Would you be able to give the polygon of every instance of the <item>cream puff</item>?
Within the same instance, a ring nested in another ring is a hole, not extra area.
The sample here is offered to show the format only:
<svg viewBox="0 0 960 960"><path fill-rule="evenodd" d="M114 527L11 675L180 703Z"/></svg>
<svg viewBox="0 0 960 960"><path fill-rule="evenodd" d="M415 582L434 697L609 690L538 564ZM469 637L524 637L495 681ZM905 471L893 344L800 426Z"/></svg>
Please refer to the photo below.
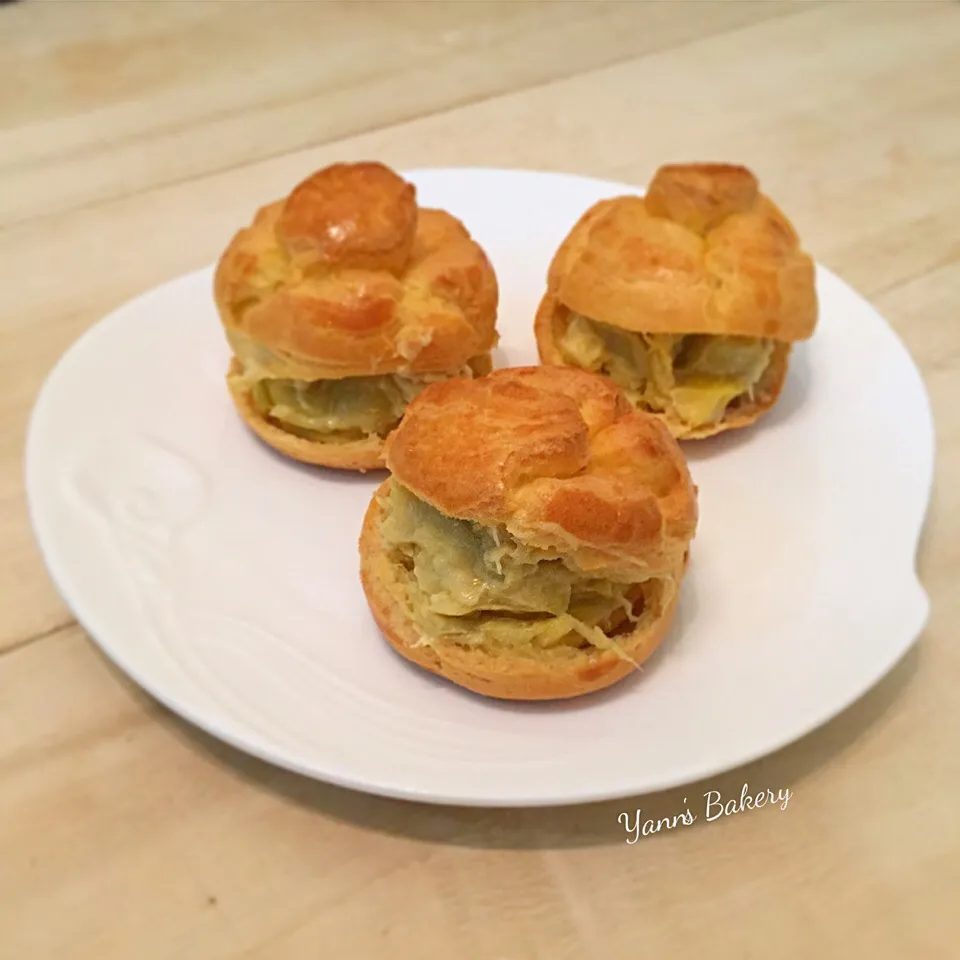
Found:
<svg viewBox="0 0 960 960"><path fill-rule="evenodd" d="M287 197L259 209L251 224L236 234L216 265L213 296L233 354L227 377L228 388L241 417L260 438L284 455L310 464L361 471L383 467L383 443L399 423L409 402L430 383L485 374L492 369L491 352L497 342L498 283L486 254L459 220L444 210L419 208L415 187L382 163L337 163L316 172L293 189Z"/></svg>
<svg viewBox="0 0 960 960"><path fill-rule="evenodd" d="M608 376L623 388L636 408L659 417L678 439L702 438L753 423L775 404L783 387L793 343L812 337L819 317L814 262L802 249L792 222L760 190L757 178L746 167L720 164L667 165L658 169L644 196L620 196L598 202L579 219L554 255L534 325L539 355L544 363L574 366Z"/></svg>
<svg viewBox="0 0 960 960"><path fill-rule="evenodd" d="M657 418L634 409L618 386L605 377L569 368L544 366L498 370L486 377L435 383L418 394L386 445L385 460L392 475L376 490L366 513L359 542L361 582L374 619L389 644L405 659L468 690L493 698L520 700L567 699L611 686L638 668L659 647L673 620L698 520L697 493L677 441Z"/></svg>

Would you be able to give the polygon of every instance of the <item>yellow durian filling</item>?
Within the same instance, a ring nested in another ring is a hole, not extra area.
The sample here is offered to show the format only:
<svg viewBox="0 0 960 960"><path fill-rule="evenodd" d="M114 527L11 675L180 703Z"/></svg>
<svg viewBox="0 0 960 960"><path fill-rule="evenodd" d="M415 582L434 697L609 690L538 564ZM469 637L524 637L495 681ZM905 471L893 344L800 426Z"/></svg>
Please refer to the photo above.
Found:
<svg viewBox="0 0 960 960"><path fill-rule="evenodd" d="M733 336L642 334L621 329L572 313L557 344L566 362L608 376L622 388L637 407L654 413L672 412L690 429L719 423L732 403L739 398L750 398L769 364L774 347L772 340Z"/></svg>
<svg viewBox="0 0 960 960"><path fill-rule="evenodd" d="M452 642L493 653L534 653L551 656L571 656L582 650L611 650L630 660L615 638L659 617L676 583L668 578L652 578L638 582L609 571L582 573L562 556L524 546L502 529L446 516L393 479L382 502L381 538L385 548L377 574L418 628L422 643Z"/></svg>
<svg viewBox="0 0 960 960"><path fill-rule="evenodd" d="M282 379L257 381L250 390L254 404L261 413L290 431L314 440L330 437L345 439L344 435L354 435L357 439L373 435L384 436L399 423L409 402L426 383L391 375L308 382Z"/></svg>
<svg viewBox="0 0 960 960"><path fill-rule="evenodd" d="M307 381L275 376L276 364L260 362L258 358L248 357L243 360L243 371L232 376L234 381L249 390L253 405L263 416L290 433L318 442L348 442L376 436L384 437L397 426L413 398L431 383L452 378L476 376L470 363L450 373L413 375L390 374Z"/></svg>

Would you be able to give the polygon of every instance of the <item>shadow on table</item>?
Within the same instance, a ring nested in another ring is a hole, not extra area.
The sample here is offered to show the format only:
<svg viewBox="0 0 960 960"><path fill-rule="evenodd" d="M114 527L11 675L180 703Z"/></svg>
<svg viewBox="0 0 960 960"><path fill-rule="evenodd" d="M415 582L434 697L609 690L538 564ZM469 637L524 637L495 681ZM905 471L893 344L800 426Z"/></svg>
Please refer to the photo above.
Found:
<svg viewBox="0 0 960 960"><path fill-rule="evenodd" d="M792 805L803 804L803 780L822 766L835 762L890 709L916 672L921 653L922 639L878 685L833 721L783 750L746 766L695 784L638 797L574 806L533 809L496 809L435 806L366 795L315 781L273 767L223 744L159 707L163 722L183 741L259 789L271 792L285 802L298 804L324 817L337 819L363 829L425 841L474 848L517 850L556 849L624 843L631 838L637 809L642 809L642 819L674 818L690 806L698 821L686 829L703 828L706 792L719 791L724 801L740 798L742 786L749 783L749 794L790 789ZM676 830L664 830L643 840L651 843ZM619 814L629 814L630 833Z"/></svg>

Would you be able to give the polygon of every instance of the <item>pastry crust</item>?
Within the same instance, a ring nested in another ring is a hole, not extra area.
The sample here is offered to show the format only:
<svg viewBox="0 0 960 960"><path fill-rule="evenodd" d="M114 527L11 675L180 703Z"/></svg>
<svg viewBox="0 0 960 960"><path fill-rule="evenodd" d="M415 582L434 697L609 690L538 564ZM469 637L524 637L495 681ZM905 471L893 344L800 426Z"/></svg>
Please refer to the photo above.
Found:
<svg viewBox="0 0 960 960"><path fill-rule="evenodd" d="M664 597L657 616L631 633L617 637L618 644L630 659L625 659L614 652L601 650L577 651L568 657L506 656L491 653L481 648L469 649L453 642L425 644L410 616L388 585L394 572L380 533L382 514L381 499L390 485L386 480L372 500L364 519L360 540L361 580L373 618L386 641L404 659L473 693L496 699L520 701L538 701L576 698L612 686L632 673L654 654L667 636L675 619L679 590L673 590ZM673 575L678 585L684 573L685 562Z"/></svg>
<svg viewBox="0 0 960 960"><path fill-rule="evenodd" d="M629 674L654 652L670 629L698 520L697 491L677 442L656 418L634 410L621 390L604 377L571 368L545 366L497 370L482 379L433 384L412 401L402 422L388 441L385 460L393 476L378 489L367 510L359 543L362 584L374 618L389 643L406 659L467 689L490 697L528 700L574 697L609 686ZM424 637L405 598L403 566L392 557L381 533L385 499L392 484L398 484L445 515L504 529L524 547L552 552L588 576L615 576L643 587L645 612L633 630L616 635L617 650L596 648L494 650L441 637Z"/></svg>
<svg viewBox="0 0 960 960"><path fill-rule="evenodd" d="M418 208L415 187L382 163L338 163L313 173L285 198L258 209L252 223L235 234L216 266L213 295L233 356L227 376L229 392L241 416L261 439L282 454L306 463L340 469L361 470L381 468L383 436L373 434L350 441L308 439L263 415L252 402L251 384L259 378L308 382L395 374L411 378L456 375L467 366L478 376L492 369L491 351L498 341L496 326L499 292L495 273L486 255L462 223L446 211Z"/></svg>
<svg viewBox="0 0 960 960"><path fill-rule="evenodd" d="M790 343L810 338L815 330L818 314L814 262L802 249L792 223L759 189L757 178L744 167L721 164L666 165L658 170L644 196L623 196L600 201L582 215L560 246L549 268L547 296L555 303L594 320L630 331L654 334L708 334L772 339Z"/></svg>
<svg viewBox="0 0 960 960"><path fill-rule="evenodd" d="M400 483L444 514L488 525L502 524L519 542L538 548L557 549L584 569L617 566L625 572L655 573L674 569L693 535L698 519L696 490L683 454L668 429L654 417L633 409L623 392L606 378L574 368L543 366L500 369L479 380L454 380L430 385L411 402L401 423L385 445L385 464Z"/></svg>
<svg viewBox="0 0 960 960"><path fill-rule="evenodd" d="M743 166L720 164L665 165L656 172L644 196L620 196L598 202L581 216L559 247L549 267L546 288L533 325L541 361L550 364L569 363L558 346L572 314L640 335L706 335L774 341L767 367L752 390L735 399L718 421L693 425L685 423L673 408L654 412L678 439L699 439L752 424L777 402L786 379L792 345L813 335L819 317L814 260L802 250L797 233L786 215L761 191L756 177Z"/></svg>
<svg viewBox="0 0 960 960"><path fill-rule="evenodd" d="M414 186L380 163L358 163L327 166L296 187L288 197L259 209L252 224L236 233L216 266L213 291L218 311L237 358L269 368L273 377L312 380L384 374L440 373L461 367L472 358L490 352L497 342L498 283L486 254L459 220L445 211L417 208Z"/></svg>

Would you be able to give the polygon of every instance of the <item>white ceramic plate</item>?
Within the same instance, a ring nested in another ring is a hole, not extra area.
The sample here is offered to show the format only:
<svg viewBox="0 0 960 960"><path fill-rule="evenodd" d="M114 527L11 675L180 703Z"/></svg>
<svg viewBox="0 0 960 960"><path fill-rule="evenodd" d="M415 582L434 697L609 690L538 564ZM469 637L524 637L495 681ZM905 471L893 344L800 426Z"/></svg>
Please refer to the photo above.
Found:
<svg viewBox="0 0 960 960"><path fill-rule="evenodd" d="M686 447L701 494L701 520L675 631L641 673L598 695L555 705L511 705L470 695L404 662L381 640L358 584L356 539L367 501L382 475L361 478L301 467L268 452L236 418L223 384L228 354L212 302L210 269L176 279L126 304L87 332L65 355L45 383L30 425L25 471L32 521L52 578L81 623L112 660L151 694L194 724L244 751L304 774L370 792L428 801L483 805L546 805L631 795L691 782L775 751L831 718L870 688L911 646L927 621L928 600L915 575L915 553L930 494L934 444L931 414L920 376L894 333L869 304L825 269L817 274L823 314L815 339L797 349L784 394L774 412L752 430ZM597 199L637 188L571 176L496 170L435 170L411 172L423 204L443 206L462 218L493 259L502 287L500 366L537 363L531 324L551 254L580 213Z"/></svg>

